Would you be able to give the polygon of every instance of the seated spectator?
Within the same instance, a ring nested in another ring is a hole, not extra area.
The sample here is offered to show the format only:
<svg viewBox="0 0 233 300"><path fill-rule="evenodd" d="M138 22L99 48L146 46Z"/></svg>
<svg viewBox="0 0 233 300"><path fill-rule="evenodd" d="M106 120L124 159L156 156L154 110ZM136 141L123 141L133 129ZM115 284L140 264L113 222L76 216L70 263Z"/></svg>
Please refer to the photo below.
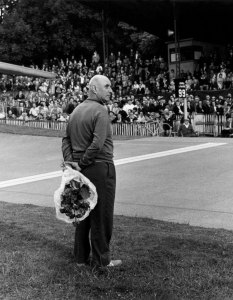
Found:
<svg viewBox="0 0 233 300"><path fill-rule="evenodd" d="M142 111L141 111L138 116L138 117L136 121L138 123L145 123L146 121L146 119Z"/></svg>
<svg viewBox="0 0 233 300"><path fill-rule="evenodd" d="M200 86L199 82L197 78L195 78L192 83L190 87L190 90L193 91L200 90Z"/></svg>
<svg viewBox="0 0 233 300"><path fill-rule="evenodd" d="M120 113L122 121L125 122L125 120L127 116L127 112L120 107L119 108L118 116Z"/></svg>
<svg viewBox="0 0 233 300"><path fill-rule="evenodd" d="M135 116L133 112L129 110L128 116L126 117L125 122L128 123L133 123L137 121L137 117L136 114Z"/></svg>
<svg viewBox="0 0 233 300"><path fill-rule="evenodd" d="M220 72L217 77L217 88L219 89L223 89L224 85L224 79L222 73Z"/></svg>
<svg viewBox="0 0 233 300"><path fill-rule="evenodd" d="M137 94L141 94L144 95L145 93L145 85L141 80L140 82L137 90Z"/></svg>
<svg viewBox="0 0 233 300"><path fill-rule="evenodd" d="M7 116L8 119L16 119L16 115L12 113L12 110L9 110Z"/></svg>
<svg viewBox="0 0 233 300"><path fill-rule="evenodd" d="M233 134L232 123L232 118L228 116L226 119L226 121L224 125L224 127L221 132L221 136L223 137L228 136L231 134Z"/></svg>
<svg viewBox="0 0 233 300"><path fill-rule="evenodd" d="M37 106L36 108L36 103L34 102L32 107L29 112L29 116L30 116L34 119L38 117L39 112L39 108Z"/></svg>
<svg viewBox="0 0 233 300"><path fill-rule="evenodd" d="M132 102L131 98L129 98L128 97L127 102L123 107L123 109L127 114L129 109L130 110L131 108L131 111L134 107L134 103L133 105Z"/></svg>
<svg viewBox="0 0 233 300"><path fill-rule="evenodd" d="M17 115L22 116L20 115L24 112L26 112L26 110L25 106L23 102L20 102L19 104L18 111Z"/></svg>
<svg viewBox="0 0 233 300"><path fill-rule="evenodd" d="M203 71L199 80L200 85L200 89L203 90L208 90L209 88L209 83L207 73L206 71Z"/></svg>
<svg viewBox="0 0 233 300"><path fill-rule="evenodd" d="M57 121L62 122L67 122L69 118L68 114L65 112L62 113L58 116Z"/></svg>
<svg viewBox="0 0 233 300"><path fill-rule="evenodd" d="M123 118L121 113L120 112L116 115L118 116L114 119L113 123L125 123L125 118Z"/></svg>
<svg viewBox="0 0 233 300"><path fill-rule="evenodd" d="M169 85L168 88L168 92L172 92L171 93L175 92L175 84L174 80L171 80Z"/></svg>
<svg viewBox="0 0 233 300"><path fill-rule="evenodd" d="M189 137L196 137L197 135L194 131L192 125L191 126L189 118L184 118L184 123L180 125L178 132L178 136Z"/></svg>
<svg viewBox="0 0 233 300"><path fill-rule="evenodd" d="M191 76L187 76L187 80L185 82L186 86L186 90L189 91L192 89L192 87L191 89L193 82L194 84L193 78L192 80Z"/></svg>
<svg viewBox="0 0 233 300"><path fill-rule="evenodd" d="M19 115L18 120L26 121L30 120L29 119L26 112L22 112L20 116Z"/></svg>
<svg viewBox="0 0 233 300"><path fill-rule="evenodd" d="M112 107L112 111L117 117L117 115L119 111L119 107L117 102L114 102Z"/></svg>
<svg viewBox="0 0 233 300"><path fill-rule="evenodd" d="M216 90L218 88L217 81L217 77L213 70L211 70L210 73L210 79L209 77L210 85L210 89L212 90Z"/></svg>
<svg viewBox="0 0 233 300"><path fill-rule="evenodd" d="M24 100L25 98L25 96L22 91L18 91L20 92L16 95L15 100Z"/></svg>
<svg viewBox="0 0 233 300"><path fill-rule="evenodd" d="M158 126L160 125L161 117L159 113L157 113L151 112L149 116L149 120L148 118L147 123L153 124L157 124Z"/></svg>

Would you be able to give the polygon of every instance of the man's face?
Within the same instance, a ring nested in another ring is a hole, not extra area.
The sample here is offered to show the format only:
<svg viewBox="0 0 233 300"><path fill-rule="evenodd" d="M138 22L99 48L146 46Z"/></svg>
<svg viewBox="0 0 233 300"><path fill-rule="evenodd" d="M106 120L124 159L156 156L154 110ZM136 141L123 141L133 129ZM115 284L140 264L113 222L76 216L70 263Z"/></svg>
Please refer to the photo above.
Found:
<svg viewBox="0 0 233 300"><path fill-rule="evenodd" d="M111 88L111 83L108 78L103 77L98 83L97 86L97 94L96 94L98 98L99 99L103 101L107 101L109 100L111 95L113 92Z"/></svg>

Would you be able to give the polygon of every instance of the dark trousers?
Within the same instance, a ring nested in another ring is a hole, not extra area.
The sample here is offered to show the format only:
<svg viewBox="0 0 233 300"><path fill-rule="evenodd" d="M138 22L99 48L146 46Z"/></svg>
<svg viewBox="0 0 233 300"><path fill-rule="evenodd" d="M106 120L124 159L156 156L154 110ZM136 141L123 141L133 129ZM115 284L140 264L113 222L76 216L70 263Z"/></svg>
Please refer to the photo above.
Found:
<svg viewBox="0 0 233 300"><path fill-rule="evenodd" d="M102 266L108 265L111 259L110 256L110 246L109 246L112 234L113 226L113 220L114 206L116 182L116 175L114 163L100 162L95 162L95 163L82 170L82 174L88 178L95 186L98 194L98 201L96 207L91 212L89 216L78 224L76 228L75 235L74 255L77 263L85 263L89 258L90 253L92 249L92 263ZM90 242L89 239L89 232L90 234ZM89 245L91 240L91 246Z"/></svg>

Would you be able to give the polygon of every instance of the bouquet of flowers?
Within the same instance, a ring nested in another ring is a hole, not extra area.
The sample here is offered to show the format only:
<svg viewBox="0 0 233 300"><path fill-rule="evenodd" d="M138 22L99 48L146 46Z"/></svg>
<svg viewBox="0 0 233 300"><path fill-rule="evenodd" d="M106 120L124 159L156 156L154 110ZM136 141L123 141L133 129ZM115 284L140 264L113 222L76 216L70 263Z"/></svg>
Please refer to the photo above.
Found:
<svg viewBox="0 0 233 300"><path fill-rule="evenodd" d="M94 208L97 202L97 194L95 186L85 176L79 172L66 165L65 165L61 183L59 189L55 191L54 196L54 200L56 211L56 215L57 219L64 221L68 223L73 223L74 227L81 221L85 219L89 215L90 211Z"/></svg>

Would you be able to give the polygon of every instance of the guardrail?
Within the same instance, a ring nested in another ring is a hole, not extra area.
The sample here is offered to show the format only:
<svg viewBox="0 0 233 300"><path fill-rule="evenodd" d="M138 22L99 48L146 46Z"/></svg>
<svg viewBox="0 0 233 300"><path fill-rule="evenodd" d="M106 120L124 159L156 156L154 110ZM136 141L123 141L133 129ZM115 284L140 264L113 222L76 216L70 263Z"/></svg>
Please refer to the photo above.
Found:
<svg viewBox="0 0 233 300"><path fill-rule="evenodd" d="M54 121L56 122L50 121L43 121L27 120L9 119L0 119L0 124L5 124L9 125L22 126L32 127L39 128L47 129L60 130L66 130L67 124L66 122L60 122Z"/></svg>
<svg viewBox="0 0 233 300"><path fill-rule="evenodd" d="M154 135L154 136L163 134L162 123L160 127L156 124L150 123L117 123L111 124L112 134L114 135L137 136L149 136ZM194 130L198 132L201 135L208 135L219 136L224 126L226 120L225 116L218 116L214 114L211 115L195 114L191 120ZM19 126L23 126L39 128L45 129L62 130L66 130L67 122L49 121L23 120L13 119L0 119L0 124L5 124ZM173 132L177 132L180 125L180 118L178 115L177 118L173 123Z"/></svg>

